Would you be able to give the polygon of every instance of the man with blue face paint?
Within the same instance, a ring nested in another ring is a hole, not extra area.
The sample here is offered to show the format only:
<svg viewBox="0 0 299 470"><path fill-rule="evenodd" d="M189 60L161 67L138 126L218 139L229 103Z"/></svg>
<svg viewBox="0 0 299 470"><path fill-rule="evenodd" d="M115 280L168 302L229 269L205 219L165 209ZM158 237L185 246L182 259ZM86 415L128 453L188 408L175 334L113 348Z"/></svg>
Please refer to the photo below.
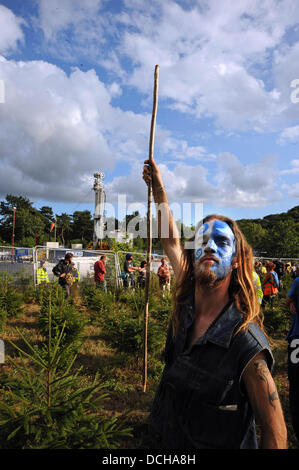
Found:
<svg viewBox="0 0 299 470"><path fill-rule="evenodd" d="M258 447L255 428L255 419L259 421L261 432L261 448L287 448L287 436L283 413L271 371L274 363L273 355L264 332L253 277L253 262L252 251L236 223L231 219L217 215L207 216L196 228L191 250L181 246L178 232L170 210L160 170L154 162L145 161L143 177L147 184L152 181L154 198L158 206L158 230L162 245L172 265L176 279L174 299L174 308L167 336L165 351L165 367L155 398L149 420L150 435L155 447L177 449L200 449L204 448L227 449L249 449ZM161 227L165 224L169 227L168 237L163 237Z"/></svg>

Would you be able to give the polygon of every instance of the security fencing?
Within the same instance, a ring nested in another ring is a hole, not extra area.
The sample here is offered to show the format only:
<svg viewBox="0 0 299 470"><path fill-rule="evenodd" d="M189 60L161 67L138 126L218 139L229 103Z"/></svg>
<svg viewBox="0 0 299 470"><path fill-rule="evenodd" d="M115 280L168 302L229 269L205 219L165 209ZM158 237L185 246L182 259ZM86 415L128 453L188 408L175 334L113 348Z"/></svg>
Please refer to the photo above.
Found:
<svg viewBox="0 0 299 470"><path fill-rule="evenodd" d="M41 261L45 262L45 267L50 281L57 280L57 278L52 271L55 265L62 259L64 259L66 253L72 253L73 255L72 261L79 273L81 281L86 280L92 282L94 278L94 263L99 260L102 255L106 254L106 273L105 278L109 287L116 286L118 283L118 275L119 273L117 256L115 252L102 250L78 250L62 248L52 248L41 246L35 248L34 257L34 280L37 285L37 271L39 266L41 265Z"/></svg>
<svg viewBox="0 0 299 470"><path fill-rule="evenodd" d="M32 281L34 277L33 258L34 260L34 248L19 247L5 246L0 246L0 275L5 274L12 275L16 283L16 284L20 284L25 285Z"/></svg>
<svg viewBox="0 0 299 470"><path fill-rule="evenodd" d="M121 251L115 252L111 250L83 250L68 249L64 247L55 248L44 246L38 246L34 248L5 246L0 246L0 273L6 273L14 277L16 283L27 285L31 283L37 284L37 272L41 261L45 261L45 266L50 281L57 280L52 271L53 267L69 252L73 253L73 261L79 272L81 281L93 282L94 276L94 264L104 253L106 256L106 279L108 286L114 286L121 287L123 282L120 276L124 268L124 263L129 252ZM264 262L269 260L280 261L283 263L294 263L299 264L299 258L275 258L255 256L255 259ZM151 261L151 271L156 273L161 263L161 259L166 255L153 253ZM134 266L140 266L141 262L147 260L147 253L132 252ZM172 269L170 263L168 262L171 273Z"/></svg>

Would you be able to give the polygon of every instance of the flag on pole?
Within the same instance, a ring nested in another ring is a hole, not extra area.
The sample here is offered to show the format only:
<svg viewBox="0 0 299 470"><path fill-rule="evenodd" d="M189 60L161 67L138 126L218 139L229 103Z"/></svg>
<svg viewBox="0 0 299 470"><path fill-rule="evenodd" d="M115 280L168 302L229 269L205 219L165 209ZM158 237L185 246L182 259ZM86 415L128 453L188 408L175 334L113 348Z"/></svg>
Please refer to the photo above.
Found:
<svg viewBox="0 0 299 470"><path fill-rule="evenodd" d="M55 225L55 222L52 222L51 224L50 231L50 233L53 229Z"/></svg>

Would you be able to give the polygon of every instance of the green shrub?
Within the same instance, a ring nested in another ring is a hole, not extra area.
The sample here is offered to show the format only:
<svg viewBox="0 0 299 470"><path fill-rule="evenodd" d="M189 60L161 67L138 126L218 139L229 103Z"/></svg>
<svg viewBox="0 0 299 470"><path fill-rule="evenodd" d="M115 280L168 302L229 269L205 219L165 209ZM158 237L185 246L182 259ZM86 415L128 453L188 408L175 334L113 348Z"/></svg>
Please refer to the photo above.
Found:
<svg viewBox="0 0 299 470"><path fill-rule="evenodd" d="M72 371L73 364L75 357L73 356L69 365L62 370L59 366L67 346L62 346L64 327L58 337L52 338L52 331L50 326L47 346L45 355L40 349L33 348L21 333L19 333L30 353L25 352L13 343L10 343L19 351L20 361L11 361L14 367L14 372L5 382L2 392L2 400L0 404L0 449L53 449L57 448L70 449L98 449L107 448L114 449L119 446L118 439L127 436L131 436L130 429L126 427L124 418L110 417L105 416L104 403L108 396L103 386L98 383L98 377L89 385L84 384L80 376L80 370ZM29 358L30 368L25 362L25 358ZM51 325L51 313L49 313L49 325Z"/></svg>
<svg viewBox="0 0 299 470"><path fill-rule="evenodd" d="M290 325L291 317L288 306L285 299L279 299L277 298L274 300L273 307L268 304L264 311L264 325L267 332L271 335L273 334L284 333L287 331Z"/></svg>
<svg viewBox="0 0 299 470"><path fill-rule="evenodd" d="M38 321L39 329L42 334L47 340L49 333L49 318L51 318L51 323L52 335L57 338L60 334L64 325L64 333L61 341L62 345L68 347L65 356L65 361L69 360L67 355L79 352L82 345L84 330L86 323L86 319L69 298L65 298L65 290L55 284L53 284L44 289L40 294L40 298L41 308L39 314Z"/></svg>
<svg viewBox="0 0 299 470"><path fill-rule="evenodd" d="M0 308L6 312L6 317L11 317L15 318L19 316L24 311L22 306L23 302L23 297L21 293L16 291L14 286L12 277L5 273L1 273L0 278Z"/></svg>
<svg viewBox="0 0 299 470"><path fill-rule="evenodd" d="M25 304L35 303L38 299L39 295L38 294L38 287L37 287L32 284L30 284L23 287L23 300Z"/></svg>
<svg viewBox="0 0 299 470"><path fill-rule="evenodd" d="M0 308L0 332L2 332L4 328L5 323L7 319L7 313L6 309L5 309L1 307Z"/></svg>
<svg viewBox="0 0 299 470"><path fill-rule="evenodd" d="M110 312L116 307L116 301L114 293L110 291L106 293L102 290L98 288L94 285L85 286L82 292L83 297L85 306L90 310L91 310L96 314L96 318L101 321L104 317L108 316Z"/></svg>
<svg viewBox="0 0 299 470"><path fill-rule="evenodd" d="M280 291L279 292L279 298L285 299L290 288L292 284L293 280L290 274L289 273L285 273L282 279L282 287Z"/></svg>
<svg viewBox="0 0 299 470"><path fill-rule="evenodd" d="M143 315L139 314L137 317L133 317L127 310L123 309L106 318L103 333L105 337L110 344L119 351L134 355L138 358L142 356L144 337L144 328ZM147 341L149 354L150 353L154 355L160 353L164 338L164 334L163 331L157 323L153 321L148 321L148 333Z"/></svg>
<svg viewBox="0 0 299 470"><path fill-rule="evenodd" d="M151 314L153 318L155 318L164 329L166 331L168 326L171 315L173 308L173 301L172 297L168 296L166 296L161 298L159 303L157 303L156 308L152 307Z"/></svg>

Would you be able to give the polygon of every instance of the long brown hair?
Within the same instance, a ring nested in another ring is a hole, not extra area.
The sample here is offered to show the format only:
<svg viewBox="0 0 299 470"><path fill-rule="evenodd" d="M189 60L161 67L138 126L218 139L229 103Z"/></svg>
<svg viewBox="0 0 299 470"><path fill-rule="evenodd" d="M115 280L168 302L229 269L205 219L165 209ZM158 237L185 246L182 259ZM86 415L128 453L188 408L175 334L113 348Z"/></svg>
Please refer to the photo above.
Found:
<svg viewBox="0 0 299 470"><path fill-rule="evenodd" d="M223 221L229 225L235 236L236 250L235 260L238 266L237 268L232 270L231 281L229 287L229 292L230 298L234 300L237 309L242 313L244 320L237 332L247 329L250 322L256 323L264 333L263 322L263 317L258 300L256 290L253 279L253 257L252 250L241 231L236 222L228 217L213 214L208 216L203 219L202 224L215 219ZM184 248L182 254L182 268L181 273L176 282L174 293L174 309L172 315L173 334L175 335L179 326L181 306L194 294L195 286L193 259L193 250ZM194 237L189 240L193 241Z"/></svg>

